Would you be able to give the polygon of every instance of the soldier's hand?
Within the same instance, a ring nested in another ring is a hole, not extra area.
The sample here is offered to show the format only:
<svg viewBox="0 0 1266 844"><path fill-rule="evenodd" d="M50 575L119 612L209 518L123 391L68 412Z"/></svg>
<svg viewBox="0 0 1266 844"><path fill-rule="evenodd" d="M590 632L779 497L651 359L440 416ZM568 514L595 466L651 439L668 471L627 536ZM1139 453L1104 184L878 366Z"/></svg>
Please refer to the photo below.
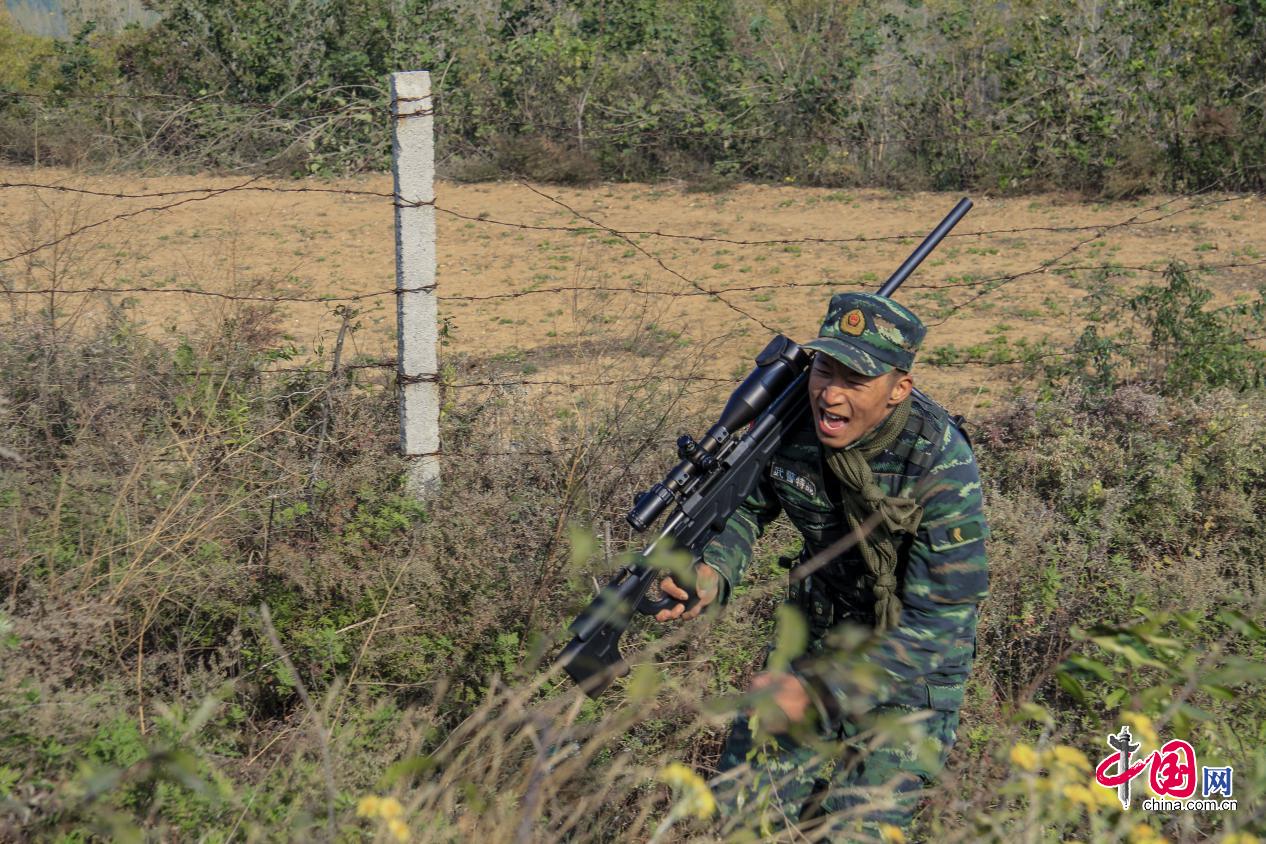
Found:
<svg viewBox="0 0 1266 844"><path fill-rule="evenodd" d="M698 563L695 567L696 582L695 589L700 601L687 613L684 603L679 603L670 610L662 610L655 616L658 621L665 621L677 619L689 620L698 616L718 597L720 585L720 575L715 569L703 563ZM667 576L660 583L661 592L666 596L681 601L687 600L688 594L674 580L671 576Z"/></svg>
<svg viewBox="0 0 1266 844"><path fill-rule="evenodd" d="M792 674L783 672L765 672L754 676L751 683L751 692L766 692L772 694L772 701L785 721L780 723L777 717L766 727L772 732L786 732L789 725L805 720L811 705L811 700L801 680Z"/></svg>

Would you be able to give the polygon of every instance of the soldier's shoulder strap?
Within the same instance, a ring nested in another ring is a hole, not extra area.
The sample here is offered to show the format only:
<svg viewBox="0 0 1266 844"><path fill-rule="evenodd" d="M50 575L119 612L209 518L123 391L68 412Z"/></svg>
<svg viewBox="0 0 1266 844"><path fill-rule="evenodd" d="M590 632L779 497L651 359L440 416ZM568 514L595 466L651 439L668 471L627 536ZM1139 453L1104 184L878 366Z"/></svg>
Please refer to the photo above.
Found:
<svg viewBox="0 0 1266 844"><path fill-rule="evenodd" d="M934 464L940 451L939 447L948 426L953 425L960 433L970 449L972 445L962 415L952 415L940 404L919 390L912 393L913 406L906 428L899 440L899 446L907 452L903 455L909 464L924 471L929 470Z"/></svg>
<svg viewBox="0 0 1266 844"><path fill-rule="evenodd" d="M960 414L950 415L949 419L956 427L966 443L969 449L974 451L974 445L964 416Z"/></svg>

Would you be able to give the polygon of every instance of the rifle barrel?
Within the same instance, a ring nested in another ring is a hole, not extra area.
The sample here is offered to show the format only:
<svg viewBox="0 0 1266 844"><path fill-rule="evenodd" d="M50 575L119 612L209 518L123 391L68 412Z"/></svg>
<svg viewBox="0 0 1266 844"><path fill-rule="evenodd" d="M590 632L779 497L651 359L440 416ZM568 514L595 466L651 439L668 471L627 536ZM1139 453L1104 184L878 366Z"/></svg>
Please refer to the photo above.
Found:
<svg viewBox="0 0 1266 844"><path fill-rule="evenodd" d="M934 230L929 234L915 251L910 255L877 292L879 296L890 297L896 290L972 207L974 203L968 198L964 196Z"/></svg>

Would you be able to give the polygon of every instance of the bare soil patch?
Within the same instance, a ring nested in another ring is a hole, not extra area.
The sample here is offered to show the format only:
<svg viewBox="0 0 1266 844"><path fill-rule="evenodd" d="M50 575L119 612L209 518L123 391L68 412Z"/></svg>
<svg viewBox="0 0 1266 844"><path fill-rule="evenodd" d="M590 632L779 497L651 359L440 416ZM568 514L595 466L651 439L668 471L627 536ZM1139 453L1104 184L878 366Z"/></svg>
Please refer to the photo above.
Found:
<svg viewBox="0 0 1266 844"><path fill-rule="evenodd" d="M741 375L774 330L802 341L814 335L832 291L877 287L956 201L958 195L746 185L720 194L689 193L676 186L624 184L534 190L516 183L442 184L437 185L440 315L446 325L444 353L496 359L496 377L536 381L617 380L656 371L681 377L723 379ZM0 189L0 258L15 256L86 226L80 234L0 264L3 289L190 288L234 294L345 295L381 293L356 303L362 328L351 337L350 356L376 360L394 355L395 329L393 208L389 198L337 191L391 192L388 174L338 181L252 181L248 188L308 188L308 192L217 191L244 184L246 178L218 176L152 177L84 174L65 170L5 168L0 182L62 185L108 193L195 192L125 199L27 188ZM1082 327L1073 310L1097 266L1132 266L1122 284L1152 282L1168 261L1251 264L1210 274L1207 280L1227 302L1266 280L1266 265L1250 265L1266 251L1266 208L1252 196L1147 197L1121 202L1084 202L1064 195L1013 198L975 197L976 207L897 295L931 325L926 348L968 348L1000 338L1070 340ZM166 292L115 294L154 332L186 334L232 304L224 300ZM923 367L918 377L926 390L964 413L989 405L996 372L985 367ZM329 303L285 303L283 326L302 356L328 355L339 320ZM101 308L100 296L51 296L63 320ZM9 308L49 308L50 296L9 296ZM529 385L532 390L569 392L557 386Z"/></svg>

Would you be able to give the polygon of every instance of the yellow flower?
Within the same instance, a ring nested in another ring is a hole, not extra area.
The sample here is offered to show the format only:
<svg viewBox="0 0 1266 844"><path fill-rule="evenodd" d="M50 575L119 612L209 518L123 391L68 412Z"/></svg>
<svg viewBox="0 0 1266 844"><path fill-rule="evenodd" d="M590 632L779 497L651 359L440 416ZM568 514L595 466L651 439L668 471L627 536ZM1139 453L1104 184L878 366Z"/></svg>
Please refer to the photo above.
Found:
<svg viewBox="0 0 1266 844"><path fill-rule="evenodd" d="M1127 711L1122 713L1122 720L1131 727L1135 739L1142 742L1145 753L1148 748L1158 748L1160 744L1154 725L1149 716L1141 713Z"/></svg>
<svg viewBox="0 0 1266 844"><path fill-rule="evenodd" d="M1236 832L1228 835L1223 839L1223 844L1260 844L1260 839L1256 836L1246 832Z"/></svg>
<svg viewBox="0 0 1266 844"><path fill-rule="evenodd" d="M1121 805L1115 789L1102 786L1095 782L1091 782L1087 787L1095 802L1103 808L1112 809L1120 809Z"/></svg>
<svg viewBox="0 0 1266 844"><path fill-rule="evenodd" d="M1081 804L1088 808L1094 808L1096 800L1089 788L1083 785L1077 784L1065 785L1062 791L1064 797L1071 802Z"/></svg>
<svg viewBox="0 0 1266 844"><path fill-rule="evenodd" d="M1010 759L1013 764L1027 771L1034 771L1037 766L1038 758L1036 752L1029 744L1020 743L1013 746L1010 752Z"/></svg>
<svg viewBox="0 0 1266 844"><path fill-rule="evenodd" d="M361 798L358 802L356 812L358 817L368 818L377 817L379 812L380 800L377 796L368 795Z"/></svg>
<svg viewBox="0 0 1266 844"><path fill-rule="evenodd" d="M1056 762L1066 767L1086 772L1091 770L1090 762L1083 752L1073 747L1065 745L1057 745L1050 752Z"/></svg>
<svg viewBox="0 0 1266 844"><path fill-rule="evenodd" d="M883 841L887 844L905 844L906 840L905 836L901 828L891 824L880 824L880 831Z"/></svg>
<svg viewBox="0 0 1266 844"><path fill-rule="evenodd" d="M387 825L389 831L396 841L401 842L407 842L410 837L410 832L406 824L398 818L392 818L388 820Z"/></svg>
<svg viewBox="0 0 1266 844"><path fill-rule="evenodd" d="M678 795L678 806L683 813L693 815L701 819L710 818L716 810L716 802L705 780L689 767L679 762L671 762L659 772L658 779L673 788Z"/></svg>
<svg viewBox="0 0 1266 844"><path fill-rule="evenodd" d="M702 778L689 767L679 762L671 762L660 771L658 777L661 781L671 787L684 790L702 782Z"/></svg>
<svg viewBox="0 0 1266 844"><path fill-rule="evenodd" d="M386 797L380 799L377 809L378 816L383 819L390 820L399 818L403 812L403 808L399 801L393 797Z"/></svg>
<svg viewBox="0 0 1266 844"><path fill-rule="evenodd" d="M1149 826L1145 824L1141 824L1131 829L1129 841L1133 844L1163 844L1167 841Z"/></svg>

